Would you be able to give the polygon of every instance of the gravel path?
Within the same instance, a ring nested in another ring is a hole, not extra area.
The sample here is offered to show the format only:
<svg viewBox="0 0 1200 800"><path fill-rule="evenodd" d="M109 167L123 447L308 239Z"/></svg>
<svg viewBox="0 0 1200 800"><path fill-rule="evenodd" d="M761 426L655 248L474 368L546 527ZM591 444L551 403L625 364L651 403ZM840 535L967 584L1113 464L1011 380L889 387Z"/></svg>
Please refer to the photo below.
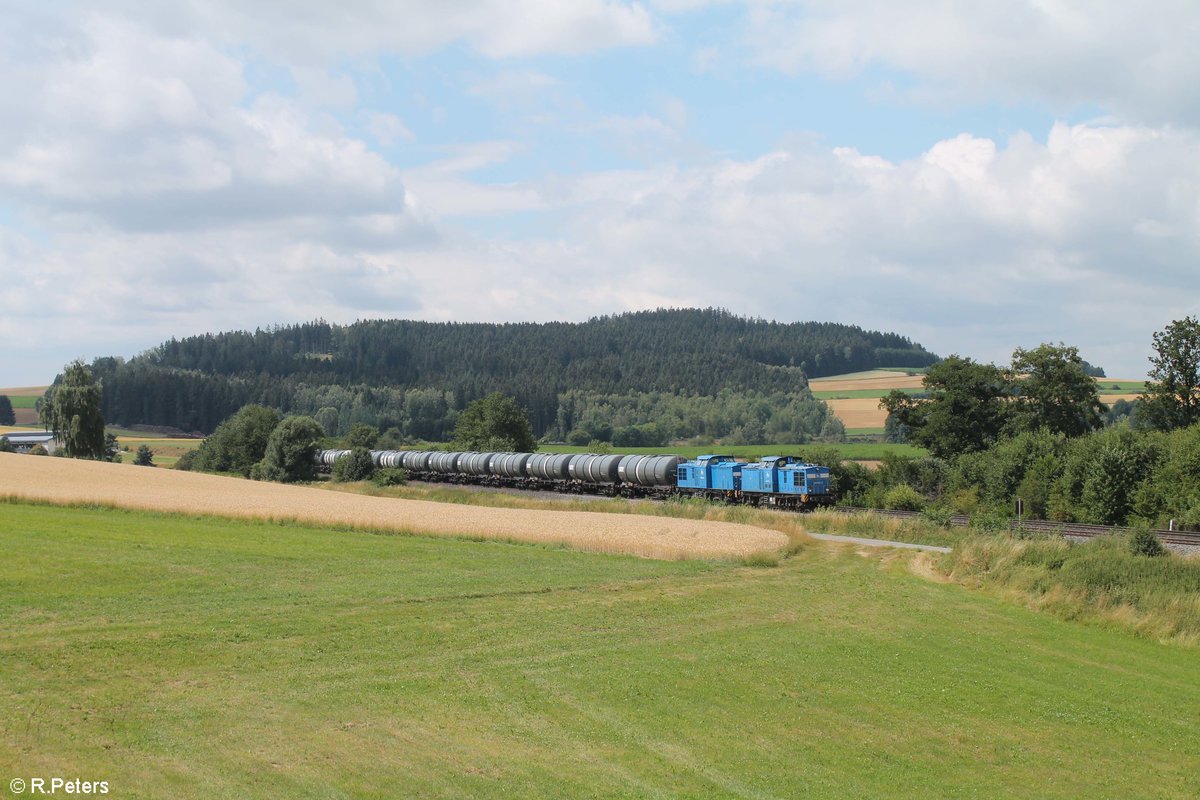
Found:
<svg viewBox="0 0 1200 800"><path fill-rule="evenodd" d="M947 547L912 543L828 534L822 534L809 531L808 535L815 539L854 544L872 547L886 547L906 549L912 549L931 552L947 553L951 552L951 548Z"/></svg>
<svg viewBox="0 0 1200 800"><path fill-rule="evenodd" d="M744 558L756 553L781 551L789 542L784 534L743 524L573 511L506 509L344 494L320 489L121 464L0 453L0 494L63 503L89 502L138 509L264 519L287 519L316 524L354 525L379 530L564 544L583 550L627 554L670 560L689 558Z"/></svg>

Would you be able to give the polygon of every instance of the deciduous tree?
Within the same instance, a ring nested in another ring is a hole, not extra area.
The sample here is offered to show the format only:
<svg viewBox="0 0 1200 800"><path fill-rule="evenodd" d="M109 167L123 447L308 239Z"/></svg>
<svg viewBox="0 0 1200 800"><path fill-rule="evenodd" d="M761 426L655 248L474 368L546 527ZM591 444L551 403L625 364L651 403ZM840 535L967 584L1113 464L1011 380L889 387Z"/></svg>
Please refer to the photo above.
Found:
<svg viewBox="0 0 1200 800"><path fill-rule="evenodd" d="M1044 429L1072 437L1078 436L1102 426L1102 414L1108 410L1100 401L1096 381L1088 372L1086 362L1079 356L1078 349L1061 343L1057 346L1047 343L1031 350L1018 348L1013 353L1010 377L1018 391L1016 411L1020 426L1030 430Z"/></svg>
<svg viewBox="0 0 1200 800"><path fill-rule="evenodd" d="M1153 334L1154 354L1148 358L1152 365L1142 401L1146 419L1155 429L1168 430L1188 426L1200 420L1200 321L1190 316L1173 322L1163 330Z"/></svg>
<svg viewBox="0 0 1200 800"><path fill-rule="evenodd" d="M880 406L896 417L895 425L907 426L910 442L926 447L938 458L950 458L960 454L982 450L998 439L1010 415L1011 380L995 365L975 363L972 359L953 355L930 368L922 381L928 398L915 398L899 390L894 390L880 401Z"/></svg>
<svg viewBox="0 0 1200 800"><path fill-rule="evenodd" d="M315 456L324 433L318 422L310 417L292 415L284 418L272 432L268 441L263 459L251 470L251 477L261 480L271 480L285 482L309 481L316 477Z"/></svg>
<svg viewBox="0 0 1200 800"><path fill-rule="evenodd" d="M456 445L466 450L531 452L537 448L528 417L512 398L495 391L486 397L468 405L458 417L455 432Z"/></svg>
<svg viewBox="0 0 1200 800"><path fill-rule="evenodd" d="M101 387L99 382L93 379L91 371L79 359L67 365L59 379L47 391L41 406L40 416L47 430L53 431L68 457L95 459L103 459L106 454L104 419L101 413Z"/></svg>

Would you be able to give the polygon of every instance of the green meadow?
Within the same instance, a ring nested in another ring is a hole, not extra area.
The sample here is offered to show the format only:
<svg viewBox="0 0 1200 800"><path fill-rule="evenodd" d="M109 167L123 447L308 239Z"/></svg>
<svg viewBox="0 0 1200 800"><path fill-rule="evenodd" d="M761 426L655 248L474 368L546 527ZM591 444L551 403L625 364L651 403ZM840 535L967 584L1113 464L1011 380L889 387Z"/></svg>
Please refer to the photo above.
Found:
<svg viewBox="0 0 1200 800"><path fill-rule="evenodd" d="M113 797L213 798L502 797L1195 797L1200 794L1198 659L1195 648L1162 645L1113 629L1066 622L970 589L917 577L907 566L910 555L860 555L851 548L810 546L775 567L656 561L522 545L372 534L219 519L8 503L0 506L0 776L36 776L107 780Z"/></svg>

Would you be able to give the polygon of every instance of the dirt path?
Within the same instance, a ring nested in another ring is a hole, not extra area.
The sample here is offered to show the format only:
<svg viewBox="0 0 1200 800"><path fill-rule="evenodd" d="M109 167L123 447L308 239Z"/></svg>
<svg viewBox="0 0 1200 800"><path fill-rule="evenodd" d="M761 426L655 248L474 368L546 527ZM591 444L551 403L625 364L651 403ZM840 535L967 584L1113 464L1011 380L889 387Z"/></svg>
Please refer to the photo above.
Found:
<svg viewBox="0 0 1200 800"><path fill-rule="evenodd" d="M503 509L373 497L194 473L107 463L0 453L0 494L62 503L91 502L128 508L264 519L292 519L315 524L353 525L382 530L566 544L587 551L629 554L669 560L685 558L743 558L755 553L779 551L789 543L785 534L741 524L589 512Z"/></svg>

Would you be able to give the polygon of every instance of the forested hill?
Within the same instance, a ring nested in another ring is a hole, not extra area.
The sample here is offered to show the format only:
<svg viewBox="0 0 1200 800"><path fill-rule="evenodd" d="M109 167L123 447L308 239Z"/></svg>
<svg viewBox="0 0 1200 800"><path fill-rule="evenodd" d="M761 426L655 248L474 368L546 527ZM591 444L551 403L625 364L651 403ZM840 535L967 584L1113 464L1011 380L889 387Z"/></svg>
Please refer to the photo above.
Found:
<svg viewBox="0 0 1200 800"><path fill-rule="evenodd" d="M831 323L781 323L742 318L721 310L684 309L640 312L595 318L584 323L500 324L372 320L343 326L316 322L261 331L213 334L170 341L126 362L114 358L98 359L93 367L104 380L106 418L128 424L162 424L206 432L244 402L258 402L313 414L319 387L357 388L365 404L382 408L390 401L371 397L371 392L423 390L448 393L447 404L453 409L495 390L513 395L530 410L536 432L544 433L560 425L562 394L624 396L652 393L713 398L723 390L761 394L805 392L806 378L868 369L878 366L928 366L937 357L902 336Z"/></svg>

